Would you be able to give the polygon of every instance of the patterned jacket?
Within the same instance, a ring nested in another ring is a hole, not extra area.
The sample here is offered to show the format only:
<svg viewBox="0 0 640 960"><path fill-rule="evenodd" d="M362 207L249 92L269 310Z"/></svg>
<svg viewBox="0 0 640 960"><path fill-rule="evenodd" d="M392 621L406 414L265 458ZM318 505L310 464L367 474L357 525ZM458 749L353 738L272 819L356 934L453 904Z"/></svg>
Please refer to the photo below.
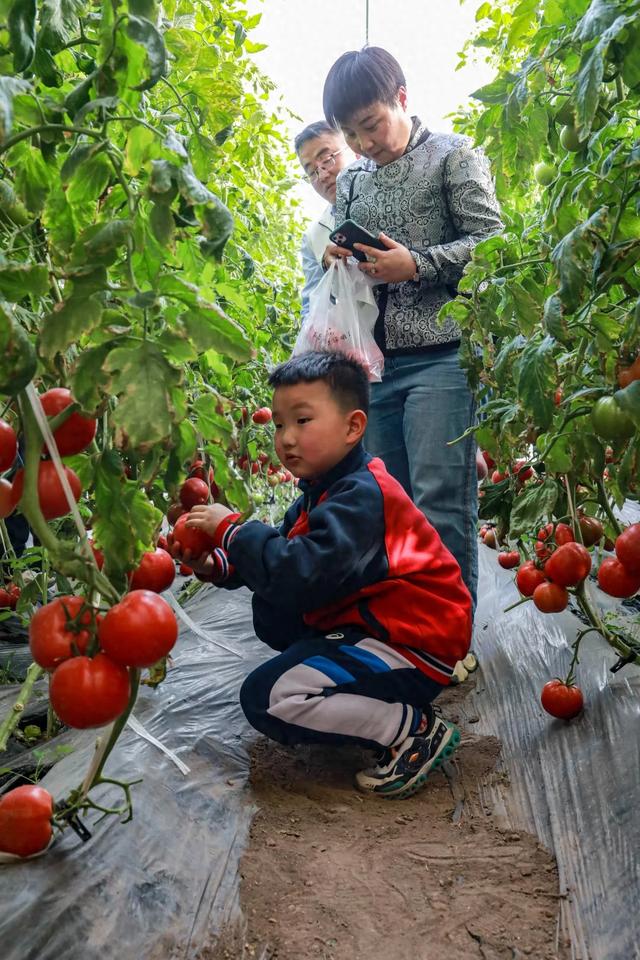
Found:
<svg viewBox="0 0 640 960"><path fill-rule="evenodd" d="M432 133L414 116L411 137L405 153L395 161L379 167L371 160L361 159L342 171L337 180L336 223L351 218L376 236L380 230L408 248L415 260L419 279L376 287L376 295L381 312L376 329L376 338L385 354L413 352L459 340L460 330L452 320L437 322L439 309L456 295L457 284L476 244L503 228L487 160L481 150L474 149L469 138L457 135Z"/></svg>

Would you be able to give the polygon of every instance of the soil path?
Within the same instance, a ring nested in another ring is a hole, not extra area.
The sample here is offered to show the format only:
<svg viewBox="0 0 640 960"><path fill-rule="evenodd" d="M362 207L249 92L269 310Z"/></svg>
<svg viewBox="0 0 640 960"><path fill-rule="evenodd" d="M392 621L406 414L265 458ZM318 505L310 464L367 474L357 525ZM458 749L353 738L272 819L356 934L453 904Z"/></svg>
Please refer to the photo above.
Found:
<svg viewBox="0 0 640 960"><path fill-rule="evenodd" d="M463 699L470 693L467 684L440 697L443 715L462 722L463 738L455 760L434 775L425 789L415 797L393 802L359 795L352 787L353 772L370 758L357 750L288 749L260 740L252 757L251 785L259 810L252 825L250 842L241 863L241 905L247 924L202 955L209 960L523 960L565 960L567 944L557 947L558 879L554 859L528 834L501 828L500 805L488 807L483 798L508 789L504 775L496 770L500 744L492 738L477 738L464 723Z"/></svg>

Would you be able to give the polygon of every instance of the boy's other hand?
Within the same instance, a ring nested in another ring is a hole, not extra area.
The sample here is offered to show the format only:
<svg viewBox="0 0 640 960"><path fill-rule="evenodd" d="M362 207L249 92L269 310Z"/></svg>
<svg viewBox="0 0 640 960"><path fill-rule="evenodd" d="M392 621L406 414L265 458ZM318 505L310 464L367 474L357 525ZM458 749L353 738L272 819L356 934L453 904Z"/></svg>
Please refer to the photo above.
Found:
<svg viewBox="0 0 640 960"><path fill-rule="evenodd" d="M203 530L212 540L221 521L234 512L222 504L207 504L205 505L197 505L192 508L185 523L186 527L197 528Z"/></svg>

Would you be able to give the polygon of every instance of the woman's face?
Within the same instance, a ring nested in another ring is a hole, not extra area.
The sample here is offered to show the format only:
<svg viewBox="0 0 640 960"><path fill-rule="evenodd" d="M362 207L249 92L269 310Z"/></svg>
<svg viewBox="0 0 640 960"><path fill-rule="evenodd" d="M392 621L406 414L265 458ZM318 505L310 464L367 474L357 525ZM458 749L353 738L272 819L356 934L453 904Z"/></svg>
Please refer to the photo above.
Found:
<svg viewBox="0 0 640 960"><path fill-rule="evenodd" d="M349 147L356 153L371 159L379 166L387 164L399 158L404 152L409 141L412 124L406 109L407 91L401 86L396 100L393 105L377 101L358 111L341 124L342 131Z"/></svg>

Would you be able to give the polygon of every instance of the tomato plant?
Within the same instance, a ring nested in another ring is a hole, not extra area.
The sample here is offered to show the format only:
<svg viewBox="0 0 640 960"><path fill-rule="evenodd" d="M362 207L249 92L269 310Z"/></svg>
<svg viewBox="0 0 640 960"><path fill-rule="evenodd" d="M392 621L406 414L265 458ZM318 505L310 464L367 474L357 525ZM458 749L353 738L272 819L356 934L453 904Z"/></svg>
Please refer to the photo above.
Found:
<svg viewBox="0 0 640 960"><path fill-rule="evenodd" d="M101 648L115 663L133 667L149 667L167 655L173 647L178 635L178 626L175 614L167 602L151 590L135 589L109 610L100 624L98 634Z"/></svg>
<svg viewBox="0 0 640 960"><path fill-rule="evenodd" d="M566 543L556 549L545 564L544 571L546 577L554 583L564 587L574 587L586 579L591 570L591 557L588 551L583 545L576 543Z"/></svg>
<svg viewBox="0 0 640 960"><path fill-rule="evenodd" d="M29 642L32 656L35 662L47 669L53 669L75 653L85 653L91 638L91 629L95 634L95 627L98 620L96 613L82 596L62 596L37 609L29 624Z"/></svg>
<svg viewBox="0 0 640 960"><path fill-rule="evenodd" d="M498 554L498 564L505 569L512 569L520 564L520 555L517 550L513 551L502 552Z"/></svg>
<svg viewBox="0 0 640 960"><path fill-rule="evenodd" d="M535 588L532 595L534 604L540 611L545 613L560 612L566 608L568 604L569 598L568 592L565 587L559 585L551 582L544 582Z"/></svg>
<svg viewBox="0 0 640 960"><path fill-rule="evenodd" d="M583 694L579 687L556 678L546 683L541 691L541 703L546 712L557 718L568 720L573 719L583 710L584 704Z"/></svg>
<svg viewBox="0 0 640 960"><path fill-rule="evenodd" d="M479 242L460 282L458 299L442 307L441 315L457 322L462 330L461 360L482 403L482 419L474 431L479 448L488 450L496 463L514 463L510 476L500 470L480 488L480 518L495 523L500 543L520 542L527 554L558 569L573 541L586 548L615 541L621 532L618 510L626 500L638 501L640 466L640 300L638 192L638 142L640 6L636 0L576 0L560 8L556 2L536 4L491 0L479 8L477 33L466 49L482 47L495 67L495 78L472 94L473 104L456 118L456 129L473 137L489 155L506 226L503 233ZM603 618L586 579L575 584L575 600L590 629L597 630L619 655L615 668L640 659L640 643L620 616ZM607 560L600 568L600 580L621 579L622 573ZM535 472L524 485L519 483L515 465L521 460ZM553 589L541 583L537 588L546 606ZM552 535L537 540L537 531L549 525Z"/></svg>
<svg viewBox="0 0 640 960"><path fill-rule="evenodd" d="M210 493L209 486L204 480L196 478L188 478L182 485L179 492L180 502L185 510L189 510L194 506L198 504L205 504L209 501Z"/></svg>
<svg viewBox="0 0 640 960"><path fill-rule="evenodd" d="M28 857L40 852L48 846L52 836L53 797L43 787L29 784L15 788L0 797L0 851L23 857Z"/></svg>
<svg viewBox="0 0 640 960"><path fill-rule="evenodd" d="M88 446L95 437L98 422L93 418L82 417L78 412L72 412L62 424L53 430L53 436L61 456L65 457L80 453ZM71 406L74 402L70 390L60 387L48 389L40 398L41 405L47 417L55 417Z"/></svg>
<svg viewBox="0 0 640 960"><path fill-rule="evenodd" d="M41 461L38 466L37 489L37 494L40 510L45 520L50 520L66 515L71 509L55 466L51 461ZM81 493L81 483L75 472L71 468L64 466L64 472L75 500L79 500ZM24 483L24 471L21 467L15 475L12 493L14 504L19 503L23 495Z"/></svg>
<svg viewBox="0 0 640 960"><path fill-rule="evenodd" d="M541 569L537 567L533 561L527 561L519 567L516 576L516 584L521 594L526 597L530 597L534 594L535 589L546 581L545 575Z"/></svg>

